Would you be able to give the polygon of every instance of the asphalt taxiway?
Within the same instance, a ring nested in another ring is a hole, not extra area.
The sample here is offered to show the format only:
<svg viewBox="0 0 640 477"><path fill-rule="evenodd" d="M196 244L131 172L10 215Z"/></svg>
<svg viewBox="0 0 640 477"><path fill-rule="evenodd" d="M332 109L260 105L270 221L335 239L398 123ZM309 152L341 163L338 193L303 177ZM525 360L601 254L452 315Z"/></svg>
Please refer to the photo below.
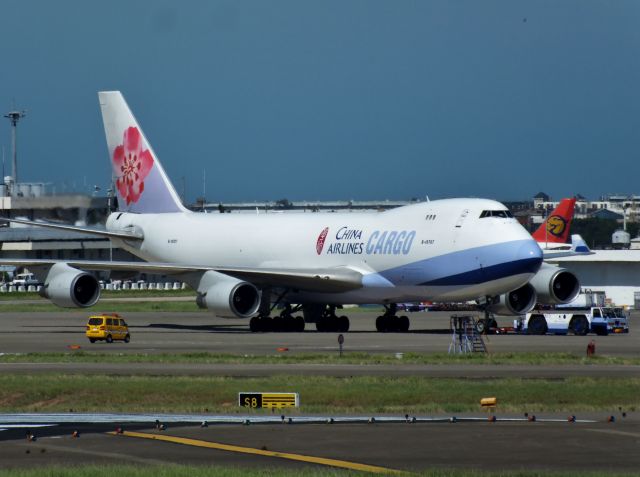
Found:
<svg viewBox="0 0 640 477"><path fill-rule="evenodd" d="M0 313L0 353L65 352L72 346L80 346L84 352L149 353L177 353L202 352L262 355L278 353L278 349L286 348L288 353L333 353L338 351L337 333L322 333L315 331L315 325L307 323L307 331L300 333L250 333L247 320L218 318L210 313L131 312L122 314L129 324L132 340L127 344L119 342L109 344L102 342L90 344L84 333L89 312L64 311L52 313ZM388 353L427 352L447 352L452 338L449 329L449 313L417 312L408 314L411 320L411 330L406 333L380 333L374 330L377 313L365 311L353 312L345 311L351 319L351 330L344 334L344 352ZM588 342L596 340L596 353L615 356L638 356L640 352L640 333L635 333L636 323L640 325L640 314L633 314L631 320L631 332L623 335L597 336L564 336L492 335L485 338L488 350L495 352L562 352L585 354ZM500 319L501 324L508 325L510 319Z"/></svg>
<svg viewBox="0 0 640 477"><path fill-rule="evenodd" d="M429 468L458 468L490 471L507 470L550 471L635 472L640 465L640 455L637 451L640 434L638 421L570 423L559 419L558 422L468 422L412 424L331 424L292 425L282 424L250 425L211 425L205 428L195 425L170 425L162 432L149 425L128 424L122 434L114 434L115 426L97 425L73 426L65 425L52 429L33 429L38 437L36 441L28 442L22 430L7 434L0 447L0 461L4 468L46 465L73 465L89 461L97 465L118 463L147 464L186 463L194 465L241 466L245 468L305 468L322 466L358 470L417 471ZM74 430L80 430L80 438L71 437Z"/></svg>

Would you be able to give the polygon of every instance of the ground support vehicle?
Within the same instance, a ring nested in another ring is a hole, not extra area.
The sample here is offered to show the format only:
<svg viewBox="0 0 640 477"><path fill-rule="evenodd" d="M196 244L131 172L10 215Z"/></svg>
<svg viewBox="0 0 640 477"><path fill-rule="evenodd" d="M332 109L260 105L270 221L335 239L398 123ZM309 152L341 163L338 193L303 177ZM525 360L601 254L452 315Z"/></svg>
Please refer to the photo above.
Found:
<svg viewBox="0 0 640 477"><path fill-rule="evenodd" d="M102 314L90 316L86 328L86 335L91 343L101 340L111 343L115 340L121 340L127 343L131 340L127 323L117 314Z"/></svg>
<svg viewBox="0 0 640 477"><path fill-rule="evenodd" d="M629 333L628 319L623 310L607 307L586 307L582 308L543 310L535 310L520 317L519 328L521 332L538 335L549 333L558 334L565 334L572 333L576 335L585 335L590 332L600 335L606 335L610 333Z"/></svg>

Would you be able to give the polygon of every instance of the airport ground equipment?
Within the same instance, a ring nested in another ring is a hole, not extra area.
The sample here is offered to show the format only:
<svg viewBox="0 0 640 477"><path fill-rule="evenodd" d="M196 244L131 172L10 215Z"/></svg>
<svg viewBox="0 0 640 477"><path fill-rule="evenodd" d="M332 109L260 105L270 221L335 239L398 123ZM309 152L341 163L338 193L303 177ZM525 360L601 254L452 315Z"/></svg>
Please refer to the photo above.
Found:
<svg viewBox="0 0 640 477"><path fill-rule="evenodd" d="M477 321L475 317L471 315L452 315L450 318L450 328L452 332L452 340L449 347L448 354L461 354L479 352L486 353L487 349L481 334L477 332L476 327Z"/></svg>
<svg viewBox="0 0 640 477"><path fill-rule="evenodd" d="M520 320L520 330L528 334L542 335L547 333L560 334L566 334L571 333L582 336L591 333L606 335L610 333L629 333L628 317L622 308L593 306L567 309L535 310L522 316Z"/></svg>

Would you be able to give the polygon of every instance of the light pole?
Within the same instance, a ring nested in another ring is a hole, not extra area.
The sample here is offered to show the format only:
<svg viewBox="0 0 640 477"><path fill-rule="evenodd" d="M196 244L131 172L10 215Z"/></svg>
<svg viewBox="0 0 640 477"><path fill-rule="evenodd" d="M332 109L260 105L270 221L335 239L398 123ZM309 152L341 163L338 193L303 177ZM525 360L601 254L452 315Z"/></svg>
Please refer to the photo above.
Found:
<svg viewBox="0 0 640 477"><path fill-rule="evenodd" d="M11 111L4 115L4 117L9 119L11 123L12 129L12 150L13 154L12 158L13 174L13 185L11 195L15 195L15 189L18 182L17 155L17 125L20 119L26 116L26 112L24 111Z"/></svg>

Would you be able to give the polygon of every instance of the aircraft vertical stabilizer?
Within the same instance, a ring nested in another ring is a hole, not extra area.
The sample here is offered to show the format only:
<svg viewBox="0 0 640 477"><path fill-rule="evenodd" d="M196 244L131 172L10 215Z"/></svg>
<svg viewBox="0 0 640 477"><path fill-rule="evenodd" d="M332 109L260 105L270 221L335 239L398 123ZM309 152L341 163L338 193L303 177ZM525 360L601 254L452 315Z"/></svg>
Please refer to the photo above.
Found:
<svg viewBox="0 0 640 477"><path fill-rule="evenodd" d="M120 211L139 213L166 213L186 211L160 163L122 95L119 91L98 92L112 169L114 184L118 199L118 207Z"/></svg>
<svg viewBox="0 0 640 477"><path fill-rule="evenodd" d="M564 244L568 242L570 225L573 218L576 198L566 198L561 200L558 206L539 227L532 235L535 240L539 243Z"/></svg>

